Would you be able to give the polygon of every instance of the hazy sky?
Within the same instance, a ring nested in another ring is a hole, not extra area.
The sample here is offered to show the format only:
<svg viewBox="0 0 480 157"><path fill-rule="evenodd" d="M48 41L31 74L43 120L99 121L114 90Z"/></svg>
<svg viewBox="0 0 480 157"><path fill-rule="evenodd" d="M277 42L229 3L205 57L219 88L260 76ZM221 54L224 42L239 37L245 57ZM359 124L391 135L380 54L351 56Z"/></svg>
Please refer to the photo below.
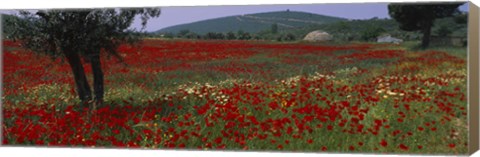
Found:
<svg viewBox="0 0 480 157"><path fill-rule="evenodd" d="M248 5L226 6L202 6L180 7L161 7L162 14L157 18L149 20L145 31L155 31L170 26L204 20L207 19L229 16L246 14L267 12L274 11L282 11L286 10L307 12L330 16L340 17L350 19L369 19L374 17L383 18L389 18L387 5L389 3L345 3L341 4L308 4L286 5ZM464 11L468 11L468 3L460 6L460 10ZM140 20L136 20L132 27L140 28ZM12 11L0 10L0 13L12 13Z"/></svg>
<svg viewBox="0 0 480 157"><path fill-rule="evenodd" d="M352 3L348 4L312 4L290 5L267 5L223 6L203 6L181 7L161 7L162 12L159 18L151 19L147 25L146 31L155 31L165 27L208 19L236 15L276 11L281 11L286 10L307 12L331 16L341 17L349 19L369 19L374 17L383 18L389 18L387 5L389 3ZM464 11L468 11L468 3L460 7L460 10ZM140 26L139 22L135 22L134 26Z"/></svg>

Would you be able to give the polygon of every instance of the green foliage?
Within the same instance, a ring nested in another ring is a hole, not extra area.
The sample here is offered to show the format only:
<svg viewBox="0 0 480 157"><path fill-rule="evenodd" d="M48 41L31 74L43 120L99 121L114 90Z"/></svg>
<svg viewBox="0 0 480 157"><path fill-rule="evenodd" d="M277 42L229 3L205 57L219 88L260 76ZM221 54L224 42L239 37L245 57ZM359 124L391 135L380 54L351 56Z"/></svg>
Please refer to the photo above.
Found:
<svg viewBox="0 0 480 157"><path fill-rule="evenodd" d="M148 19L152 17L157 17L160 13L160 9L123 9L119 10L115 9L84 9L82 10L40 10L35 13L24 11L20 11L20 17L11 19L10 21L6 21L6 26L14 28L11 33L13 39L19 40L25 47L39 53L45 53L53 56L57 56L68 53L77 53L84 55L99 53L102 48L107 52L116 56L115 51L119 44L127 42L132 43L138 40L140 36L137 31L129 28L136 16L140 14L142 22L142 29L144 28Z"/></svg>
<svg viewBox="0 0 480 157"><path fill-rule="evenodd" d="M348 41L352 39L350 31L351 31L352 27L352 26L347 23L348 22L343 21L335 23L336 27L338 30L338 35L336 36L340 37L341 40Z"/></svg>
<svg viewBox="0 0 480 157"><path fill-rule="evenodd" d="M271 33L276 34L278 31L278 25L279 24L276 23L272 24L271 29Z"/></svg>
<svg viewBox="0 0 480 157"><path fill-rule="evenodd" d="M465 37L466 39L467 33L467 23L463 23L462 21L457 21L457 16L453 17L448 17L435 20L434 27L432 27L433 35L442 36L441 34L444 33L443 36L448 35L459 37Z"/></svg>
<svg viewBox="0 0 480 157"><path fill-rule="evenodd" d="M15 28L10 25L6 25L7 22L13 21L18 19L18 17L11 15L4 14L0 14L1 17L0 17L2 21L1 22L2 25L0 27L2 27L2 38L7 39L11 39L13 34L12 33L14 29Z"/></svg>
<svg viewBox="0 0 480 157"><path fill-rule="evenodd" d="M250 33L242 31L244 30L239 30L237 33L237 39L242 40L248 40L252 38L252 35L251 37Z"/></svg>
<svg viewBox="0 0 480 157"><path fill-rule="evenodd" d="M193 32L190 32L186 34L185 37L185 38L192 39L200 39L200 35L197 34Z"/></svg>
<svg viewBox="0 0 480 157"><path fill-rule="evenodd" d="M446 37L452 33L452 29L451 31L448 26L444 25L443 25L435 32L439 35L438 36L442 37Z"/></svg>
<svg viewBox="0 0 480 157"><path fill-rule="evenodd" d="M205 34L203 38L206 39L217 39L222 40L220 39L225 39L225 35L222 33L209 32L208 34L207 32L206 36Z"/></svg>
<svg viewBox="0 0 480 157"><path fill-rule="evenodd" d="M454 17L455 22L459 24L467 24L468 20L468 13L464 13L460 14Z"/></svg>
<svg viewBox="0 0 480 157"><path fill-rule="evenodd" d="M458 13L458 7L464 3L447 3L431 4L433 3L417 5L407 4L390 4L388 7L389 11L389 15L396 20L400 25L400 29L408 31L413 31L425 29L425 27L431 27L435 19L440 18L448 17L453 15L454 13Z"/></svg>
<svg viewBox="0 0 480 157"><path fill-rule="evenodd" d="M365 30L363 30L361 36L363 40L368 41L374 40L380 35L386 31L385 29L377 25L373 26L370 26L365 28Z"/></svg>
<svg viewBox="0 0 480 157"><path fill-rule="evenodd" d="M420 31L423 33L422 46L424 48L428 47L430 40L430 35L432 26L434 25L435 19L449 17L460 13L458 7L465 2L457 2L455 3L444 3L432 4L434 3L416 5L408 4L390 4L388 7L389 11L389 15L399 23L399 28L406 31Z"/></svg>
<svg viewBox="0 0 480 157"><path fill-rule="evenodd" d="M162 37L167 38L171 38L169 39L174 38L174 34L170 32L166 32L168 33L164 33Z"/></svg>
<svg viewBox="0 0 480 157"><path fill-rule="evenodd" d="M230 31L230 32L227 33L226 38L226 39L231 40L237 39L236 38L235 33L234 33Z"/></svg>
<svg viewBox="0 0 480 157"><path fill-rule="evenodd" d="M190 31L188 29L184 29L184 30L179 31L177 35L177 37L185 37Z"/></svg>
<svg viewBox="0 0 480 157"><path fill-rule="evenodd" d="M285 40L288 41L292 41L296 40L296 39L295 35L291 34L292 33L287 33L285 37Z"/></svg>
<svg viewBox="0 0 480 157"><path fill-rule="evenodd" d="M275 40L280 42L283 41L294 41L298 38L296 36L291 33L281 33L283 34L279 34L273 37L276 37L274 38Z"/></svg>

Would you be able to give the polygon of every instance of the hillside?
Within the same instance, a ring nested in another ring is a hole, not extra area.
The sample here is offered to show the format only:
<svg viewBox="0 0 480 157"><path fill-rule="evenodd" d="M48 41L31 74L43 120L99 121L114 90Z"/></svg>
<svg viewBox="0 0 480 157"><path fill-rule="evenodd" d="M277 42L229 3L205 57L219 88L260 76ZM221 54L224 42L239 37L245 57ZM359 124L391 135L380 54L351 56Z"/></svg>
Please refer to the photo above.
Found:
<svg viewBox="0 0 480 157"><path fill-rule="evenodd" d="M200 21L195 22L186 24L178 25L169 27L156 31L156 33L167 33L165 32L177 33L182 30L188 30L200 34L204 34L210 32L228 32L230 31L235 32L241 30L245 31L243 32L256 33L271 28L272 24L277 24L279 30L284 30L294 28L298 28L307 26L312 25L316 25L335 22L342 21L346 21L346 19L303 12L292 11L283 11L262 13L242 15L224 17Z"/></svg>

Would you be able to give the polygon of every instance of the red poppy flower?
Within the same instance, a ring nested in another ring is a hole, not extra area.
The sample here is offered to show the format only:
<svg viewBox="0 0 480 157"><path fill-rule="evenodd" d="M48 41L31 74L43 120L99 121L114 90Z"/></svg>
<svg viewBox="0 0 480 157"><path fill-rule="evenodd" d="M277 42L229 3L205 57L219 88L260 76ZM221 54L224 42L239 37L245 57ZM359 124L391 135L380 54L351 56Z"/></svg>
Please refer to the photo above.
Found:
<svg viewBox="0 0 480 157"><path fill-rule="evenodd" d="M406 145L402 144L401 145L400 143L399 148L406 151L409 149Z"/></svg>
<svg viewBox="0 0 480 157"><path fill-rule="evenodd" d="M321 150L323 151L327 151L327 147L326 146L322 146Z"/></svg>
<svg viewBox="0 0 480 157"><path fill-rule="evenodd" d="M215 143L220 144L222 141L222 137L217 137L214 141Z"/></svg>
<svg viewBox="0 0 480 157"><path fill-rule="evenodd" d="M392 135L393 133L393 136L395 136L401 133L401 131L400 130L397 130L393 131Z"/></svg>
<svg viewBox="0 0 480 157"><path fill-rule="evenodd" d="M186 144L182 143L177 146L180 148L185 148L185 145Z"/></svg>
<svg viewBox="0 0 480 157"><path fill-rule="evenodd" d="M382 141L380 143L381 146L386 147L388 144L385 139L382 139Z"/></svg>
<svg viewBox="0 0 480 157"><path fill-rule="evenodd" d="M276 143L276 140L273 140L272 138L271 142L272 144Z"/></svg>
<svg viewBox="0 0 480 157"><path fill-rule="evenodd" d="M349 146L349 150L351 151L355 150L355 147L353 146Z"/></svg>
<svg viewBox="0 0 480 157"><path fill-rule="evenodd" d="M333 130L333 126L332 125L328 125L327 128L329 131Z"/></svg>
<svg viewBox="0 0 480 157"><path fill-rule="evenodd" d="M312 144L313 142L313 140L312 139L308 139L307 142L307 143Z"/></svg>
<svg viewBox="0 0 480 157"><path fill-rule="evenodd" d="M280 144L276 147L279 149L283 149L283 145Z"/></svg>

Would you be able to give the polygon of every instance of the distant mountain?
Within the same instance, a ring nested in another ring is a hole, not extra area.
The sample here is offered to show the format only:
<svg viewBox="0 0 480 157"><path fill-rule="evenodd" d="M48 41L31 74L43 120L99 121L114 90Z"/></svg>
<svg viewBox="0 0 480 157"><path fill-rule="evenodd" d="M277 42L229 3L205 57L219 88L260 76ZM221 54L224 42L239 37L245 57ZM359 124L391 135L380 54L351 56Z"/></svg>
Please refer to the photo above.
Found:
<svg viewBox="0 0 480 157"><path fill-rule="evenodd" d="M287 10L287 11L270 12L244 15L231 16L206 20L185 24L178 25L169 27L156 31L155 33L167 33L165 32L177 33L183 30L188 30L200 34L204 34L210 32L223 32L225 33L230 31L235 32L240 30L251 33L256 33L261 31L270 29L272 25L276 23L279 30L283 30L287 29L303 27L312 25L316 25L341 21L346 21L347 19L336 17L327 16L304 12L292 11Z"/></svg>

